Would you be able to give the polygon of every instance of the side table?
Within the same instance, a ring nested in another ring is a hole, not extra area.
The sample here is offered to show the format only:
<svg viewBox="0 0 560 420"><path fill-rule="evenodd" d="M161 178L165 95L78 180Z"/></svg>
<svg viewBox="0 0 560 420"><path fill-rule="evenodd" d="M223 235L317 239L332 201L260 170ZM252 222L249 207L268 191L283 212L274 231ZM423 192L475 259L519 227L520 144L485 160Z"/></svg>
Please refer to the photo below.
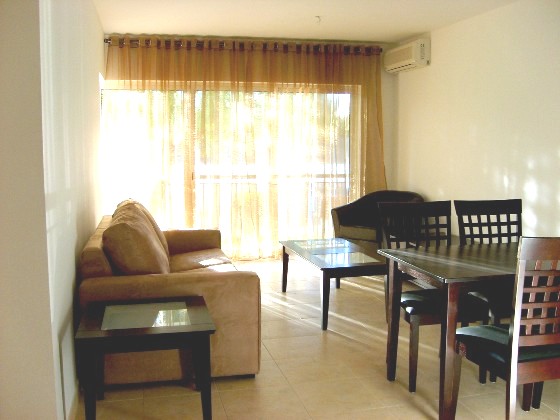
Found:
<svg viewBox="0 0 560 420"><path fill-rule="evenodd" d="M160 299L92 303L86 308L75 336L79 378L84 391L84 400L86 420L96 419L96 397L103 398L104 354L112 353L191 348L197 388L200 389L203 415L204 420L212 418L210 363L210 336L216 329L202 296L189 296Z"/></svg>

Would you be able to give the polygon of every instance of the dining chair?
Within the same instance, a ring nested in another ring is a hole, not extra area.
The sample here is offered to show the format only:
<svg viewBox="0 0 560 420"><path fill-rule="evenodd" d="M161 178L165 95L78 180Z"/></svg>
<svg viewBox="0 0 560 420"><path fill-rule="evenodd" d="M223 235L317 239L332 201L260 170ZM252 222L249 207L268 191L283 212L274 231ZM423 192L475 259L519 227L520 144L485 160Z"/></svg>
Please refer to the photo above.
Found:
<svg viewBox="0 0 560 420"><path fill-rule="evenodd" d="M522 199L506 199L504 200L455 200L454 205L458 220L460 245L478 243L485 244L518 242L522 234ZM498 325L503 318L509 318L511 311L511 291L498 290L494 291L489 290L483 293L474 292L481 298L485 299L489 302L491 323Z"/></svg>
<svg viewBox="0 0 560 420"><path fill-rule="evenodd" d="M454 200L454 206L458 221L460 245L464 245L477 243L484 244L518 242L522 234L522 199L503 199L501 200ZM501 320L509 318L511 313L512 289L490 289L469 293L488 302L490 310L490 324L499 325ZM478 379L482 383L486 383L486 376L483 369L480 374L485 376ZM496 376L491 370L490 381L495 382Z"/></svg>
<svg viewBox="0 0 560 420"><path fill-rule="evenodd" d="M516 388L518 384L523 386L522 410L528 411L532 408L539 408L541 399L544 381L560 378L560 238L538 238L522 237L519 248L512 305L511 320L509 327L490 325L472 326L458 329L456 333L456 351L462 357L456 357L454 369L454 386L452 403L456 406L460 381L461 363L463 358L490 369L506 382L506 419L514 419L516 406Z"/></svg>
<svg viewBox="0 0 560 420"><path fill-rule="evenodd" d="M384 246L391 249L400 248L412 248L436 246L446 246L451 244L451 201L433 201L420 203L379 203L379 212L384 234ZM425 283L421 283L423 279L421 273L415 273L415 276L408 279L426 288L402 292L401 296L400 305L404 320L408 323L410 328L409 349L409 392L415 392L417 375L419 340L420 325L427 325L442 324L442 309L446 304L446 297L441 289L433 288ZM466 294L459 301L459 321L463 326L476 321L488 322L488 306L486 302L474 296ZM386 289L386 311L388 307L388 294Z"/></svg>

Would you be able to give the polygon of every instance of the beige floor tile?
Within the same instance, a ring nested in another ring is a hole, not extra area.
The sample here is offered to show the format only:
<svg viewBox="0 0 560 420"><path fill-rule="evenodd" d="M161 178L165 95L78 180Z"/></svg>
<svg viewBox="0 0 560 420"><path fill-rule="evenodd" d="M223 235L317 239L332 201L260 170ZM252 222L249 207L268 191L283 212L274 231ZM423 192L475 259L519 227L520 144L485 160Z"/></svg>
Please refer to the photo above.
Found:
<svg viewBox="0 0 560 420"><path fill-rule="evenodd" d="M277 320L263 321L261 327L261 335L262 339L277 338L290 337L320 335L321 331L317 329L315 325L304 320L296 319L297 320L287 319L275 319Z"/></svg>
<svg viewBox="0 0 560 420"><path fill-rule="evenodd" d="M272 357L262 342L261 340L261 363L265 361L273 360Z"/></svg>
<svg viewBox="0 0 560 420"><path fill-rule="evenodd" d="M318 418L323 415L330 414L337 414L350 413L354 411L361 411L375 407L375 396L370 393L366 387L354 378L349 378L345 379L335 379L320 381L297 383L292 385L294 390L301 400L311 417Z"/></svg>
<svg viewBox="0 0 560 420"><path fill-rule="evenodd" d="M505 394L492 393L492 394L464 397L460 397L460 403L466 407L471 411L483 419L488 419L505 418ZM521 408L520 402L521 392L519 389L517 397L517 402L516 419L528 419L557 420L560 418L559 413L552 410L546 406L542 406L537 410L533 409L528 412L524 412Z"/></svg>
<svg viewBox="0 0 560 420"><path fill-rule="evenodd" d="M213 384L219 392L235 390L265 388L276 388L288 386L288 381L274 360L270 360L261 362L261 371L254 378L250 377L228 378L218 378L214 379Z"/></svg>
<svg viewBox="0 0 560 420"><path fill-rule="evenodd" d="M199 395L192 384L181 384L170 382L172 383L167 383L147 384L143 386L143 398L173 397L174 396L192 396L194 395L198 397Z"/></svg>
<svg viewBox="0 0 560 420"><path fill-rule="evenodd" d="M438 409L436 401L427 401L419 399L412 399L399 405L368 410L357 412L353 412L348 417L344 416L353 420L369 420L373 419L394 420L417 420L438 419ZM472 420L479 418L464 407L458 406L455 420ZM341 418L340 415L330 415L321 416L321 420L327 420Z"/></svg>
<svg viewBox="0 0 560 420"><path fill-rule="evenodd" d="M560 413L560 380L555 381L549 381L544 384L543 393L541 401L541 405L544 405L558 413ZM560 418L560 414L558 417Z"/></svg>
<svg viewBox="0 0 560 420"><path fill-rule="evenodd" d="M139 399L143 398L143 384L134 384L132 385L110 385L106 387L104 394L104 401L115 401L124 400Z"/></svg>
<svg viewBox="0 0 560 420"><path fill-rule="evenodd" d="M197 420L202 418L202 409L199 395L185 395L181 396L174 396L151 398L144 398L144 419L148 420L161 420L188 419ZM212 410L213 418L218 419L228 419L223 408L219 395L213 393L212 398Z"/></svg>
<svg viewBox="0 0 560 420"><path fill-rule="evenodd" d="M291 337L264 339L263 342L268 351L274 360L289 359L304 357L319 357L328 351L327 346L328 340L324 340L322 336L312 335L314 336Z"/></svg>
<svg viewBox="0 0 560 420"><path fill-rule="evenodd" d="M348 369L343 363L327 363L309 357L303 358L280 360L277 362L280 369L290 384L294 385L304 383L355 377L354 373Z"/></svg>
<svg viewBox="0 0 560 420"><path fill-rule="evenodd" d="M232 419L239 418L269 418L269 416L276 416L281 419L283 414L287 418L306 418L307 414L305 408L293 389L289 386L265 388L234 390L224 391L220 393L221 400L225 411L228 417Z"/></svg>
<svg viewBox="0 0 560 420"><path fill-rule="evenodd" d="M125 420L144 419L144 399L134 399L132 400L108 400L98 401L96 407L96 420L113 420L120 419Z"/></svg>

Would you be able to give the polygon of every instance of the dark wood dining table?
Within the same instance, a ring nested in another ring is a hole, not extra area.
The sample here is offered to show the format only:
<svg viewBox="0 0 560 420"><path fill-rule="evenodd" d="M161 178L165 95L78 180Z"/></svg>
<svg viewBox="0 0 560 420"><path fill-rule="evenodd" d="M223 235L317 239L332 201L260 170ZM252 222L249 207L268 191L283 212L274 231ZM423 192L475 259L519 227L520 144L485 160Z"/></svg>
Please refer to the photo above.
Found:
<svg viewBox="0 0 560 420"><path fill-rule="evenodd" d="M455 338L457 322L458 303L460 294L472 291L504 287L512 289L517 265L517 243L509 244L479 244L460 246L456 245L424 248L381 249L377 252L388 259L388 311L387 362L387 380L394 381L396 377L397 345L399 333L400 303L404 273L411 275L443 290L447 297L447 303L442 309L441 338L439 402L439 419L454 419L456 408L452 403L453 389L459 385L453 382L453 371L455 364Z"/></svg>

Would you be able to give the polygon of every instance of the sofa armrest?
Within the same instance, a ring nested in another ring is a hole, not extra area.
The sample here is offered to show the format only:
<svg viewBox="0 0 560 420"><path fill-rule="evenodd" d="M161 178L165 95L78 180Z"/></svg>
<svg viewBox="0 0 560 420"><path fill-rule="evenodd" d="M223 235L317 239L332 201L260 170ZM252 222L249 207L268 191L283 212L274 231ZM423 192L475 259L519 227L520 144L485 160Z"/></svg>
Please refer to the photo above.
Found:
<svg viewBox="0 0 560 420"><path fill-rule="evenodd" d="M205 271L188 271L179 273L159 274L129 275L88 278L82 281L79 287L79 302L82 309L88 304L94 302L127 301L154 298L178 297L192 295L200 295L211 298L206 304L212 305L212 298L216 297L244 295L243 289L250 286L255 289L252 294L260 290L260 281L257 273L246 271L229 271L225 272ZM246 295L252 295L249 291L245 290ZM228 289L234 289L232 294Z"/></svg>
<svg viewBox="0 0 560 420"><path fill-rule="evenodd" d="M168 244L170 255L180 254L189 252L202 250L206 249L221 248L221 234L219 230L215 229L193 229L191 230L171 230L163 232Z"/></svg>
<svg viewBox="0 0 560 420"><path fill-rule="evenodd" d="M333 226L334 234L335 237L341 237L341 224L339 214L339 208L332 208L331 210L331 214Z"/></svg>

